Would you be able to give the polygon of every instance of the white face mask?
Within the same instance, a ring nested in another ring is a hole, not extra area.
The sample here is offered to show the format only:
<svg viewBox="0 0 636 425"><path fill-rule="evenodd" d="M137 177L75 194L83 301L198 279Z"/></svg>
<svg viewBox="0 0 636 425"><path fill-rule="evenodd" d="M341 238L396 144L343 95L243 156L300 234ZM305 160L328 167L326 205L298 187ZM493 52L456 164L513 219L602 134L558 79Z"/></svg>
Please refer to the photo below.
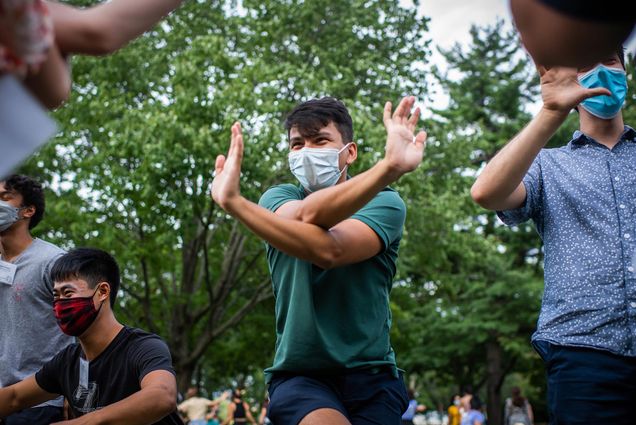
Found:
<svg viewBox="0 0 636 425"><path fill-rule="evenodd" d="M340 153L346 149L352 143L350 142L339 150L332 148L303 148L299 150L290 152L288 158L290 170L305 189L310 192L314 192L321 189L335 185L342 174L346 170L347 166L340 170L339 167L339 159Z"/></svg>
<svg viewBox="0 0 636 425"><path fill-rule="evenodd" d="M16 208L4 201L0 201L0 232L4 231L10 227L19 220L19 214L20 208Z"/></svg>

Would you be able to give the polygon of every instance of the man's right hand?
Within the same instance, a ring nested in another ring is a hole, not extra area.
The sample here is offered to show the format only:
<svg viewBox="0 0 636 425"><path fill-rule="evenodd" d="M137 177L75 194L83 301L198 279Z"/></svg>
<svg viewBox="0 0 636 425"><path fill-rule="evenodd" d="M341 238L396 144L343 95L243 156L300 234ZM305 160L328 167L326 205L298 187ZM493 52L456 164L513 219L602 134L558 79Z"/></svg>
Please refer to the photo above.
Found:
<svg viewBox="0 0 636 425"><path fill-rule="evenodd" d="M570 111L584 100L588 98L600 95L611 95L610 91L604 88L598 88L588 89L580 85L577 74L577 70L573 68L559 67L547 68L538 64L537 69L540 75L540 84L544 110L561 114L565 117Z"/></svg>
<svg viewBox="0 0 636 425"><path fill-rule="evenodd" d="M391 114L392 106L390 102L385 103L383 120L387 131L387 137L385 157L384 159L392 171L393 171L399 176L415 169L422 161L427 135L425 131L420 131L415 137L414 134L420 113L420 109L416 108L413 114L409 114L415 102L415 98L411 95L402 99L392 116Z"/></svg>

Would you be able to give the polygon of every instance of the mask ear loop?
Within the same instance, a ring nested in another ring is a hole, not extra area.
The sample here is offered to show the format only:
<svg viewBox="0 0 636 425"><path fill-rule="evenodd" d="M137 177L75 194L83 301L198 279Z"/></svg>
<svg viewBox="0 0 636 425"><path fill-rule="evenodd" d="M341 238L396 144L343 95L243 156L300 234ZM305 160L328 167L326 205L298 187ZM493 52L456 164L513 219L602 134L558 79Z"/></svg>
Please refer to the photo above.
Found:
<svg viewBox="0 0 636 425"><path fill-rule="evenodd" d="M348 169L349 164L345 164L345 165L338 175L338 180L344 172ZM353 143L354 142L349 142L340 150L338 152L338 158L340 154L340 153L346 149L349 148L347 147Z"/></svg>
<svg viewBox="0 0 636 425"><path fill-rule="evenodd" d="M98 309L97 310L97 314L99 314L104 303L105 301L106 303L106 299L104 300L102 300ZM99 283L95 290L93 294L93 298L99 289ZM102 283L101 281L100 283Z"/></svg>

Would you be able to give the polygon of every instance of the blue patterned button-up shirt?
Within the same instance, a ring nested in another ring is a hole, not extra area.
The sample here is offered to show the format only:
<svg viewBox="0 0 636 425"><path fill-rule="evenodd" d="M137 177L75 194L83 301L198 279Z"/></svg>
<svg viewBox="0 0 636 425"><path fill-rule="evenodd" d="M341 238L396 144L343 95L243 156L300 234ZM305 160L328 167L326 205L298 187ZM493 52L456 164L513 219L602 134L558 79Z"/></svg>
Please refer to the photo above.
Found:
<svg viewBox="0 0 636 425"><path fill-rule="evenodd" d="M633 261L636 245L636 130L626 126L619 142L611 150L577 130L568 145L560 148L542 150L534 161L523 181L527 194L525 203L521 208L497 213L505 224L515 225L532 218L543 241L545 257L545 286L538 326L533 338L560 345L589 347L606 350L623 356L636 356L636 276Z"/></svg>

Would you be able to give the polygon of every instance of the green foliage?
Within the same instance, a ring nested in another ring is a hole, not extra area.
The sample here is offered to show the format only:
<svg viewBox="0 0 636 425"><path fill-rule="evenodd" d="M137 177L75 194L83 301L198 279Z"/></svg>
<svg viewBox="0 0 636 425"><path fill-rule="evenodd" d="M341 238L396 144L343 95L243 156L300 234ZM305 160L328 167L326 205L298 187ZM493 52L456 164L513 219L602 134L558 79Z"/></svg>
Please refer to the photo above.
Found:
<svg viewBox="0 0 636 425"><path fill-rule="evenodd" d="M271 288L261 243L213 204L207 192L216 155L227 151L230 124L240 119L247 135L241 188L245 196L255 201L270 184L291 180L286 163L286 137L280 125L286 113L300 100L327 95L340 98L352 111L362 158L357 169L365 168L381 154L385 138L381 120L383 102L409 94L422 95L424 75L414 64L428 55L426 43L422 42L427 21L417 18L415 10L402 8L397 3L377 0L346 2L323 0L310 2L282 0L232 2L202 1L185 2L177 12L117 54L103 58L73 58L73 95L67 105L55 114L62 132L24 168L29 172L43 177L50 189L48 217L41 233L64 246L93 245L114 253L124 271L118 313L125 322L154 331L164 337L171 347L182 390L199 367L221 377L246 375L269 364L274 346L272 304L267 314L259 307L258 324L253 317L245 320L259 332L238 325L260 303L271 298ZM253 356L244 354L248 345L259 347Z"/></svg>

